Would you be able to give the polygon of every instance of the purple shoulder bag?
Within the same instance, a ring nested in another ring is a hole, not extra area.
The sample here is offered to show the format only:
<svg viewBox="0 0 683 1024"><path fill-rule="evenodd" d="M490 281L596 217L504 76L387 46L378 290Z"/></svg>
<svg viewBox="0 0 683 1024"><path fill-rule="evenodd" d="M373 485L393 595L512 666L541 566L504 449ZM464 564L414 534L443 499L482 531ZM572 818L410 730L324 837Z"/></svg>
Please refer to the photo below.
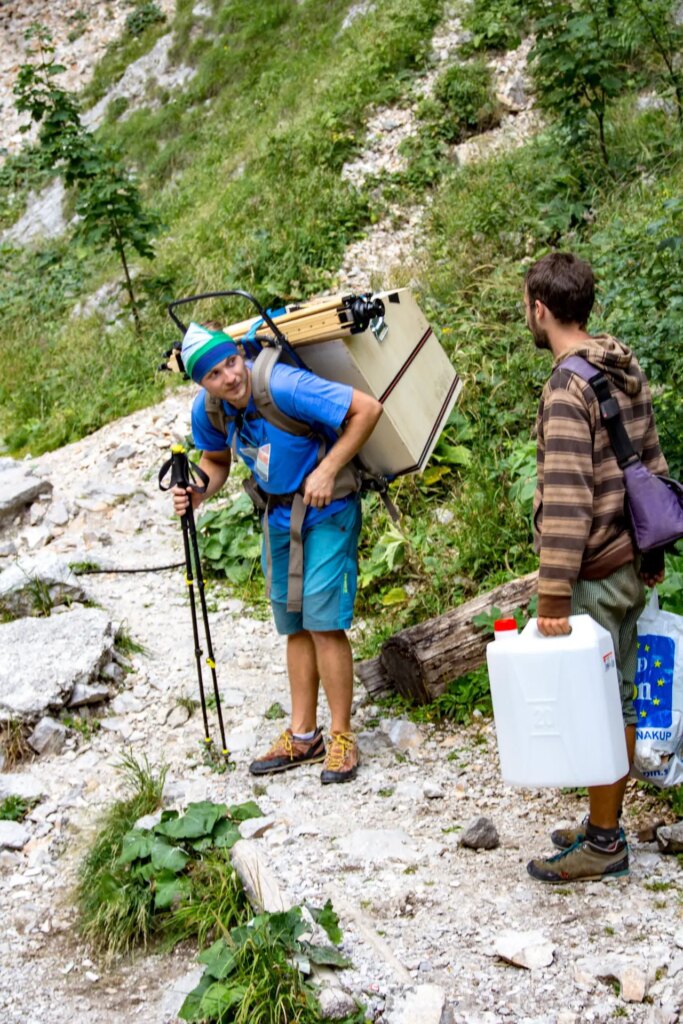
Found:
<svg viewBox="0 0 683 1024"><path fill-rule="evenodd" d="M606 375L580 356L571 356L560 364L560 369L570 370L590 385L596 395L599 404L601 419L607 430L619 465L623 472L626 495L626 513L635 545L642 553L669 546L683 536L683 487L679 482L667 477L653 474L642 462L632 445L622 422L618 402L611 394Z"/></svg>

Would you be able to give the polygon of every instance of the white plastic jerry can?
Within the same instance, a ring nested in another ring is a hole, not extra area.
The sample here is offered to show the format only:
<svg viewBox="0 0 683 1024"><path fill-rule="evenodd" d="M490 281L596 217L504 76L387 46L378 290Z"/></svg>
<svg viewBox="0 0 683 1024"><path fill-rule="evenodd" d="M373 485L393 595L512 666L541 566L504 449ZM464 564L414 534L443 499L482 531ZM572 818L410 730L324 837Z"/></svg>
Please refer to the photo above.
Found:
<svg viewBox="0 0 683 1024"><path fill-rule="evenodd" d="M614 648L611 635L587 614L570 616L571 634L559 637L545 637L538 631L536 619L531 619L520 635L513 618L495 623L495 640L487 646L487 659L502 776L508 784L532 787L580 787L612 784L627 774L629 769Z"/></svg>

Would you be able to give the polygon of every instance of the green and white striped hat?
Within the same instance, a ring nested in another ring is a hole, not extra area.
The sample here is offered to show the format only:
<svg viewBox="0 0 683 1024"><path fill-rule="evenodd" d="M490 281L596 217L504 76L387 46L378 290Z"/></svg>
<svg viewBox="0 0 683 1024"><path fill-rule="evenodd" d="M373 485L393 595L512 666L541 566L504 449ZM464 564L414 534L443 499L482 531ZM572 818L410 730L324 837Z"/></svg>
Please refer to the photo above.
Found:
<svg viewBox="0 0 683 1024"><path fill-rule="evenodd" d="M222 331L214 330L195 323L191 322L184 336L181 353L185 370L196 383L200 383L205 374L221 361L230 356L238 354L238 350L235 342L232 337Z"/></svg>

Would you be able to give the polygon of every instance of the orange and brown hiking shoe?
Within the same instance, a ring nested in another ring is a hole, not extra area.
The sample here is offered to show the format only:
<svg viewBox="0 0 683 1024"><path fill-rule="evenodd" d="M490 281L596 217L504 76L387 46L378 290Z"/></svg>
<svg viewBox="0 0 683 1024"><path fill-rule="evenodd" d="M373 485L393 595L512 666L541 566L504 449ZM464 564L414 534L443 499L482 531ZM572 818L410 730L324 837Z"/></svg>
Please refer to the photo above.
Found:
<svg viewBox="0 0 683 1024"><path fill-rule="evenodd" d="M250 772L255 775L260 775L284 771L305 763L313 763L322 761L325 756L325 746L321 728L317 728L315 734L311 740L297 739L289 728L284 730L266 754L251 763L249 767Z"/></svg>
<svg viewBox="0 0 683 1024"><path fill-rule="evenodd" d="M356 738L353 733L338 732L331 734L321 778L321 784L340 783L351 781L356 775L359 762L359 753Z"/></svg>

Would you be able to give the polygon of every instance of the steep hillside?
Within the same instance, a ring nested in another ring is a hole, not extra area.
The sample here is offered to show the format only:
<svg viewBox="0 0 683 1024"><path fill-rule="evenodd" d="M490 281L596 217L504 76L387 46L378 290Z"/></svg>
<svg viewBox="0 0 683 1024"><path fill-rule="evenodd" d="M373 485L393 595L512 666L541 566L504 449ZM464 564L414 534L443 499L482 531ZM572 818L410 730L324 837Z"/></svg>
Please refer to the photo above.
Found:
<svg viewBox="0 0 683 1024"><path fill-rule="evenodd" d="M143 329L136 337L115 256L87 242L72 219L74 195L66 193L62 234L24 246L27 193L57 187L40 145L8 157L0 174L3 331L2 423L9 452L36 452L65 443L159 396L165 383L153 370L174 335L163 308L167 299L218 287L251 289L264 303L332 290L411 282L466 382L462 403L435 458L440 471L398 487L408 518L401 559L388 563L384 516L375 514L367 544L366 612L382 609L383 596L408 581L385 620L388 628L438 610L480 585L489 585L531 566L527 512L534 457L530 436L535 400L548 367L533 356L519 306L521 276L528 261L555 247L576 249L593 259L601 279L601 303L593 327L606 326L634 346L657 388L658 416L673 472L683 465L680 403L683 219L680 116L680 15L675 4L659 0L655 37L632 0L616 15L606 1L577 3L575 22L563 27L567 6L515 0L445 4L442 0L384 0L350 5L340 0L179 3L173 13L137 3L82 93L83 120L134 169L149 211L159 220L154 259L132 260ZM587 52L598 86L581 86ZM243 315L243 306L215 307L213 314ZM438 538L428 527L436 514L441 524ZM54 24L64 54L63 27Z"/></svg>

